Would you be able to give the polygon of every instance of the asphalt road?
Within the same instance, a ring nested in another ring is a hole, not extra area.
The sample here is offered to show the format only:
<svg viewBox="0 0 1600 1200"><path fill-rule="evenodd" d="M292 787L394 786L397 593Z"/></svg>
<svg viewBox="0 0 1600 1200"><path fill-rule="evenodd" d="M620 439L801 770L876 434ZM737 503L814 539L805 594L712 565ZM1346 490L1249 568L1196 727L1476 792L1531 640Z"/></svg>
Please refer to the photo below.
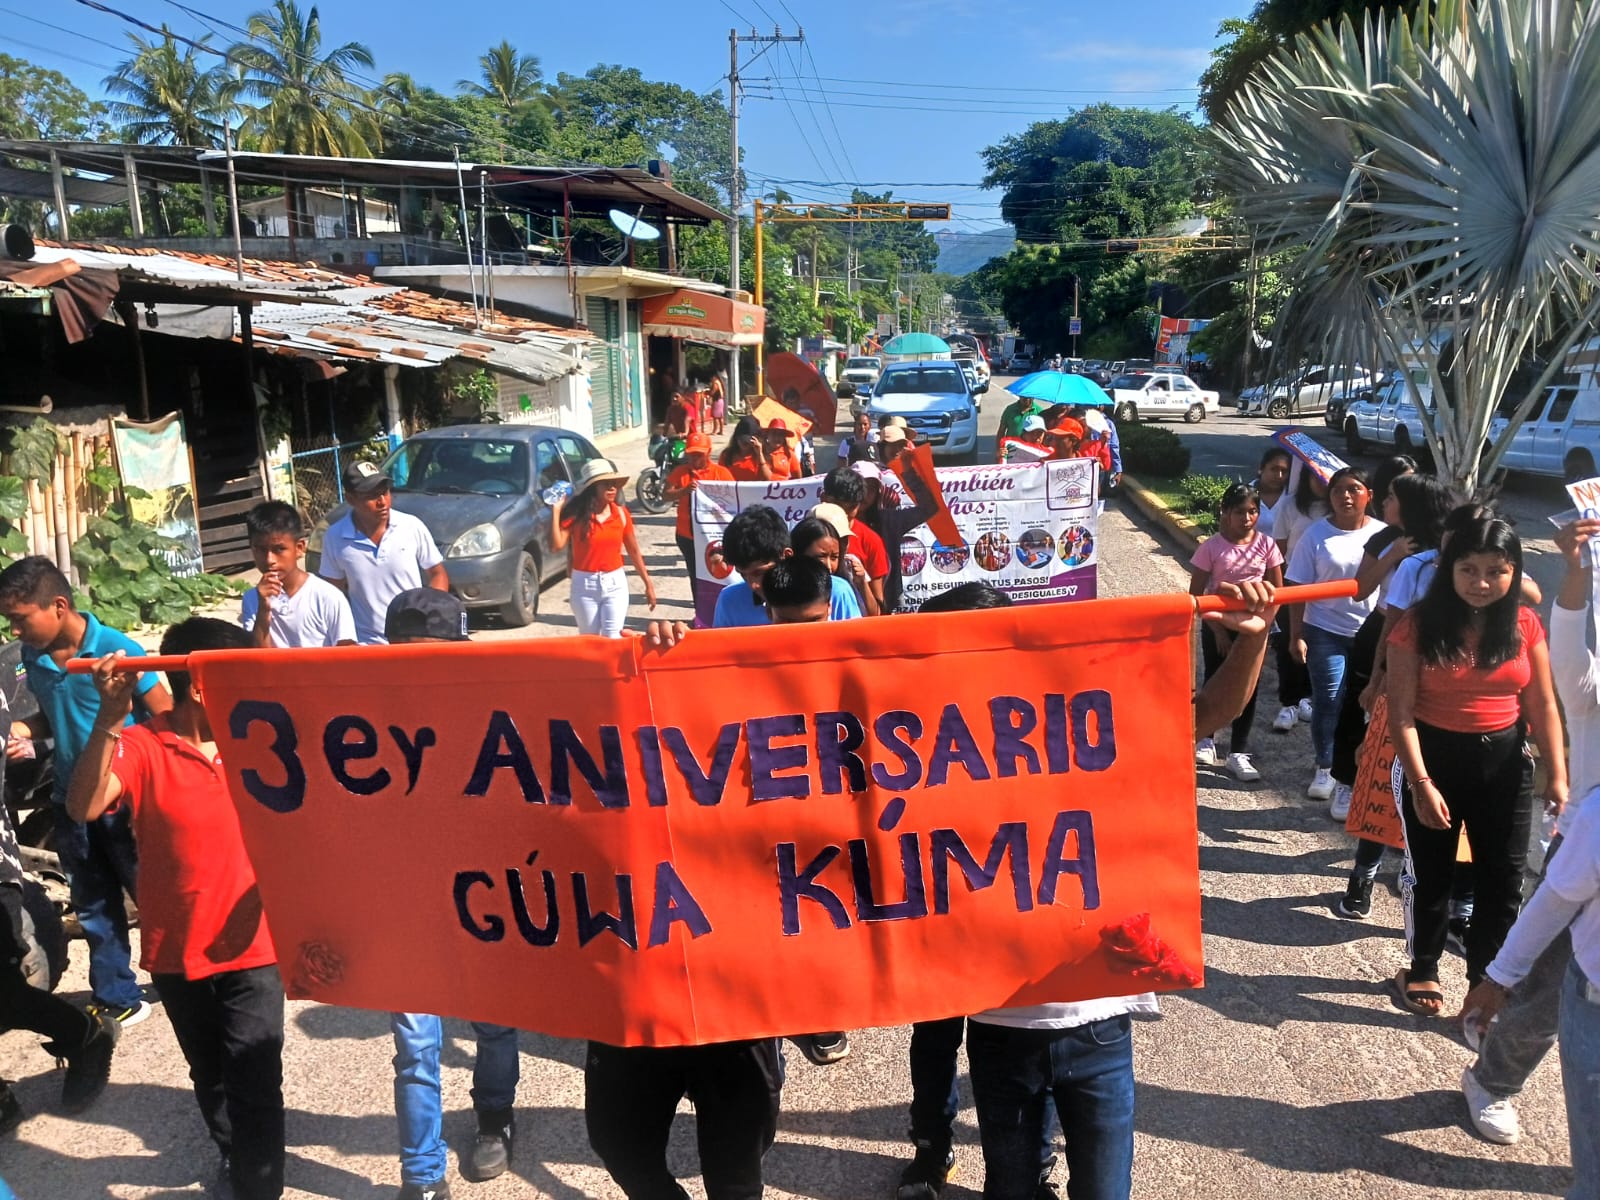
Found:
<svg viewBox="0 0 1600 1200"><path fill-rule="evenodd" d="M1264 781L1244 786L1209 768L1199 771L1198 794L1207 986L1163 1000L1163 1015L1136 1028L1137 1134L1134 1195L1142 1200L1400 1198L1548 1196L1562 1194L1571 1181L1558 1068L1547 1060L1521 1102L1526 1139L1514 1148L1488 1145L1469 1132L1457 1087L1468 1053L1449 1025L1399 1011L1386 984L1403 961L1400 911L1388 889L1379 886L1370 923L1343 922L1329 912L1350 863L1351 842L1302 791L1311 769L1306 730L1270 733L1271 700L1263 702L1253 745ZM126 1032L106 1095L87 1116L68 1120L55 1112L60 1078L30 1033L0 1034L0 1066L32 1116L0 1146L0 1171L22 1200L81 1200L195 1197L215 1171L167 1018L158 1008L151 1020ZM285 1053L290 1199L390 1200L398 1184L390 1043L383 1013L290 1003ZM815 1200L888 1200L906 1154L907 1029L856 1030L849 1060L819 1069L792 1052L777 1143L767 1160L769 1196ZM620 1198L587 1146L582 1113L582 1046L530 1033L522 1036L519 1139L510 1174L488 1184L467 1184L450 1168L457 1200ZM1113 502L1101 523L1102 595L1123 596L1184 588L1186 575L1171 550ZM470 1031L450 1021L443 1071L447 1135L454 1150L470 1140ZM640 519L644 549L661 583L663 616L689 611L668 515ZM963 1062L957 1174L945 1194L952 1200L978 1200L983 1172ZM1245 464L1264 434L1226 420L1178 429L1183 437ZM693 1197L705 1195L696 1174L692 1117L676 1126L671 1159ZM571 632L564 583L545 590L538 636ZM82 1000L85 956L79 943L63 991ZM1452 1002L1463 994L1460 962L1445 964L1443 987ZM995 391L984 405L985 429L992 430L1006 398ZM405 904L404 864L397 864L395 896Z"/></svg>

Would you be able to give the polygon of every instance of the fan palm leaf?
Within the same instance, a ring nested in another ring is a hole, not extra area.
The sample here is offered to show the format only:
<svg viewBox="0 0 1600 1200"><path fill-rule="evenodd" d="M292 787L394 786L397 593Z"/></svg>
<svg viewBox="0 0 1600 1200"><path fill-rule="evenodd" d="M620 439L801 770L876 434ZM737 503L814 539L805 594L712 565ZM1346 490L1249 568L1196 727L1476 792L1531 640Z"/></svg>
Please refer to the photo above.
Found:
<svg viewBox="0 0 1600 1200"><path fill-rule="evenodd" d="M200 60L201 49L209 40L209 35L200 37L197 44L180 45L164 25L160 41L147 41L136 34L128 36L136 51L101 84L112 99L107 104L108 113L120 126L124 140L141 144L168 144L211 147L221 143L223 123L232 116L238 83L219 59Z"/></svg>
<svg viewBox="0 0 1600 1200"><path fill-rule="evenodd" d="M1434 382L1435 412L1423 414L1430 444L1445 474L1468 489L1497 464L1515 428L1600 312L1595 275L1600 243L1600 4L1593 0L1444 0L1413 15L1318 27L1264 65L1229 106L1215 132L1226 180L1260 248L1293 254L1294 299L1282 315L1280 343L1327 352L1374 344L1392 361L1420 362ZM1487 446L1490 421L1504 396L1514 407L1512 425ZM1536 351L1548 364L1530 379L1519 373Z"/></svg>

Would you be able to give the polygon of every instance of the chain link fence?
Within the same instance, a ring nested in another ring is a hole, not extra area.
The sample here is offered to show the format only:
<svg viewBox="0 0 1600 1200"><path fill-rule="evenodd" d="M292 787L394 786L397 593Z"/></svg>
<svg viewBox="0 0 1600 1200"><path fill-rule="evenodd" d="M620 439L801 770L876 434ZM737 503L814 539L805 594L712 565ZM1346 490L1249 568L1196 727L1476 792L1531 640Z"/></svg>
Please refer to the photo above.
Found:
<svg viewBox="0 0 1600 1200"><path fill-rule="evenodd" d="M391 449L387 435L379 435L372 438L298 450L291 454L297 508L301 511L309 529L314 527L332 510L343 502L342 474L345 468L353 461L381 462Z"/></svg>

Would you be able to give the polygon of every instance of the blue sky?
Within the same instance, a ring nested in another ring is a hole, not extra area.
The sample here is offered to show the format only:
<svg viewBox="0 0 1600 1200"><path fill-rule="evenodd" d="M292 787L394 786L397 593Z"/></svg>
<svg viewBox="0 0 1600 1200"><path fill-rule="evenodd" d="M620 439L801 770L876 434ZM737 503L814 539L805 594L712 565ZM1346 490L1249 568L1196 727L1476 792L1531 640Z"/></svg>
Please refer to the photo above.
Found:
<svg viewBox="0 0 1600 1200"><path fill-rule="evenodd" d="M1193 108L1196 82L1223 18L1247 14L1252 0L1150 0L1065 4L1025 0L690 0L601 0L565 5L442 4L434 0L325 0L320 6L326 42L364 41L375 53L378 74L399 69L445 91L476 71L476 56L502 38L539 57L546 74L581 73L598 62L622 63L701 92L717 88L728 70L728 28L804 27L806 45L773 48L743 69L747 90L741 122L747 172L763 192L779 185L800 198L835 198L854 181L902 198L955 203L953 230L971 230L996 223L998 196L972 187L983 175L978 151L1009 133L1092 102ZM108 67L125 56L127 24L70 0L21 10L0 2L4 49L67 74L94 96ZM261 0L109 0L110 7L190 35L206 31L201 15L240 26Z"/></svg>

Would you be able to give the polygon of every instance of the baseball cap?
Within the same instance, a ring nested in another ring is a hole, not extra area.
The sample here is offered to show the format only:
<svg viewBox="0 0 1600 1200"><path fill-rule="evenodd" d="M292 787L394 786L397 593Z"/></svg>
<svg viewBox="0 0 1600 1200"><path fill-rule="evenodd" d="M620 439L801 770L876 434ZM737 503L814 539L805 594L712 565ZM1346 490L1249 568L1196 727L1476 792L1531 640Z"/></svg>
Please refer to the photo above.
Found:
<svg viewBox="0 0 1600 1200"><path fill-rule="evenodd" d="M690 453L699 452L710 453L712 447L710 439L705 433L695 432L688 435L685 446L685 452Z"/></svg>
<svg viewBox="0 0 1600 1200"><path fill-rule="evenodd" d="M1092 409L1084 414L1083 422L1088 429L1098 433L1107 433L1110 427L1107 417L1097 409Z"/></svg>
<svg viewBox="0 0 1600 1200"><path fill-rule="evenodd" d="M880 432L880 441L887 444L894 444L908 441L907 429L899 425L889 425Z"/></svg>
<svg viewBox="0 0 1600 1200"><path fill-rule="evenodd" d="M385 617L384 634L389 642L396 643L423 639L453 641L470 641L467 629L467 612L461 601L451 593L432 588L425 587L403 591L391 601Z"/></svg>
<svg viewBox="0 0 1600 1200"><path fill-rule="evenodd" d="M1042 418L1036 415L1030 415L1024 419L1021 428L1023 432L1036 432L1045 430L1045 424Z"/></svg>
<svg viewBox="0 0 1600 1200"><path fill-rule="evenodd" d="M1050 432L1057 435L1070 436L1081 440L1085 432L1083 425L1074 419L1070 418L1062 418Z"/></svg>
<svg viewBox="0 0 1600 1200"><path fill-rule="evenodd" d="M835 503L824 502L816 505L810 510L808 515L821 520L830 526L841 539L849 536L851 532L851 523L844 509Z"/></svg>
<svg viewBox="0 0 1600 1200"><path fill-rule="evenodd" d="M379 467L369 461L355 461L345 467L342 473L343 488L346 493L353 493L360 496L370 496L390 487L392 481Z"/></svg>
<svg viewBox="0 0 1600 1200"><path fill-rule="evenodd" d="M881 480L883 474L877 464L863 460L849 464L849 470L858 476L865 479Z"/></svg>

